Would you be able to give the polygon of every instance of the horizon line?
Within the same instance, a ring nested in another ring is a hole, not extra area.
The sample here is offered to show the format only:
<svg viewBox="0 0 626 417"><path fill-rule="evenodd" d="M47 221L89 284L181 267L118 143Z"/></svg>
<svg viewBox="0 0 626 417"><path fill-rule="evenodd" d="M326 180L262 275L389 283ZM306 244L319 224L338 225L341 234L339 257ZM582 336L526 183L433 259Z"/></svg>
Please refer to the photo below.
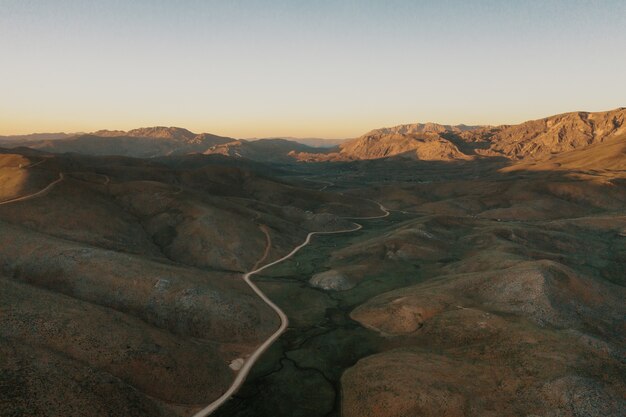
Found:
<svg viewBox="0 0 626 417"><path fill-rule="evenodd" d="M369 129L356 136L336 137L327 137L320 135L302 135L302 136L290 134L282 135L243 136L235 135L225 135L204 130L199 132L195 132L185 127L172 125L168 126L160 124L140 126L126 130L122 129L98 129L90 131L74 131L64 130L60 131L50 130L30 131L27 133L8 133L4 132L0 133L0 138L6 137L52 134L75 135L86 135L93 134L104 131L111 132L120 132L127 133L134 130L154 128L183 129L188 131L196 135L208 134L242 140L281 139L312 139L335 140L345 140L359 137L373 130L397 127L400 126L420 124L424 125L429 124L444 126L489 127L511 126L529 122L567 114L580 113L603 113L622 110L626 109L626 106L620 106L605 110L596 111L582 110L569 111L551 114L547 116L526 119L520 122L502 123L447 123L428 121L390 124Z"/></svg>

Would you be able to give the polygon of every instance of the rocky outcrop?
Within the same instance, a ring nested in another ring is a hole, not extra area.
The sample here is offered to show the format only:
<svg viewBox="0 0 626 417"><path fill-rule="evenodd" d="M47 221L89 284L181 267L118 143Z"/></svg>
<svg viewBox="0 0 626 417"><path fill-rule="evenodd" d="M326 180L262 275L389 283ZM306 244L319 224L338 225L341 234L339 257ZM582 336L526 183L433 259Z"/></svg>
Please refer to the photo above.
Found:
<svg viewBox="0 0 626 417"><path fill-rule="evenodd" d="M546 118L527 122L518 125L500 127L492 134L484 134L491 144L485 152L477 151L486 155L493 155L504 156L510 159L521 159L525 158L544 159L554 154L583 148L593 144L601 143L610 138L626 133L624 122L626 118L626 108L621 108L613 111L592 113L586 112L579 112L567 113Z"/></svg>
<svg viewBox="0 0 626 417"><path fill-rule="evenodd" d="M339 271L335 270L330 270L313 275L309 282L312 286L326 290L342 291L350 289L354 287L354 284L349 280L347 276Z"/></svg>
<svg viewBox="0 0 626 417"><path fill-rule="evenodd" d="M513 160L524 159L545 160L554 154L582 148L599 143L626 133L624 122L626 115L626 108L621 108L605 112L573 112L525 122L517 125L487 126L443 125L432 123L409 124L373 130L357 138L341 144L339 152L323 154L309 153L293 153L294 158L303 161L332 161L373 159L402 156L422 160L439 161L466 160L478 157L502 157Z"/></svg>

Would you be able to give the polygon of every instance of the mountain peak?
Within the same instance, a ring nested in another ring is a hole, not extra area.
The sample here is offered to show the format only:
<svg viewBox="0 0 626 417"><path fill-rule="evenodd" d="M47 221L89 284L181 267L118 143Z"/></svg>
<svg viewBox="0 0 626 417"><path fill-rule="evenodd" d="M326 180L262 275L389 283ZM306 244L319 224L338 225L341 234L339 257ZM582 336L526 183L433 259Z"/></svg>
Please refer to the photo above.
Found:
<svg viewBox="0 0 626 417"><path fill-rule="evenodd" d="M583 148L626 133L626 109L620 108L615 110L600 112L589 112L583 111L564 113L537 120L532 120L516 125L486 126L444 125L433 123L418 123L401 125L373 130L360 137L341 145L339 159L373 159L401 155L410 155L418 159L431 160L448 160L473 158L477 156L492 157L503 157L514 160L528 158L539 160L547 158L554 154Z"/></svg>
<svg viewBox="0 0 626 417"><path fill-rule="evenodd" d="M189 140L195 138L196 134L184 128L176 127L154 126L156 127L147 127L130 130L127 134L134 137L147 137L168 139L181 140Z"/></svg>
<svg viewBox="0 0 626 417"><path fill-rule="evenodd" d="M159 139L170 139L180 141L188 141L193 139L198 135L186 129L178 127L154 126L152 127L145 127L134 129L128 131L116 130L101 130L93 133L93 135L104 137L118 137L122 136L133 137L154 138Z"/></svg>
<svg viewBox="0 0 626 417"><path fill-rule="evenodd" d="M449 132L457 133L479 129L486 126L470 126L462 124L456 125L446 125L430 122L424 123L405 124L389 127L375 129L367 133L365 136L370 135L377 135L400 134L406 135L428 133L437 133L437 134Z"/></svg>

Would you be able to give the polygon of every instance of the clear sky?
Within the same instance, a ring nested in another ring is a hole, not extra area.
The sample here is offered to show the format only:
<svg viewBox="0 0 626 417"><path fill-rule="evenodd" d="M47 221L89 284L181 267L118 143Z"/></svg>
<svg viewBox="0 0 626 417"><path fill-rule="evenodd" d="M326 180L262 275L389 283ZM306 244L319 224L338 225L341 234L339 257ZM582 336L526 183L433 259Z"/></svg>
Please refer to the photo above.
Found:
<svg viewBox="0 0 626 417"><path fill-rule="evenodd" d="M125 129L153 125L182 126L194 131L242 137L289 136L342 138L356 136L373 128L413 122L484 124L514 123L568 111L581 110L600 111L626 105L626 0L541 0L431 0L335 0L217 1L203 0L0 0L0 135L50 131L93 131L99 129Z"/></svg>

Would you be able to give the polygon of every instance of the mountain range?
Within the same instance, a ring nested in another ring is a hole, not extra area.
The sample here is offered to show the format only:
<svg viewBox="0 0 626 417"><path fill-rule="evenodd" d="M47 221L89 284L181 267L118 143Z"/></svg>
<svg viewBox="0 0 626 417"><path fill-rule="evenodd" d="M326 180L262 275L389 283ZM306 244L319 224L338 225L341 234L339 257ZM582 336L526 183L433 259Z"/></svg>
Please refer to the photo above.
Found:
<svg viewBox="0 0 626 417"><path fill-rule="evenodd" d="M0 416L126 416L187 417L228 397L211 417L244 417L567 416L623 417L626 406L624 371L626 272L626 155L625 108L601 113L575 112L509 126L411 124L377 129L333 147L318 148L284 139L244 140L168 127L74 134L43 134L7 139L0 143L0 341Z"/></svg>
<svg viewBox="0 0 626 417"><path fill-rule="evenodd" d="M305 139L301 140L278 138L252 140L238 139L206 133L197 134L183 128L159 126L135 129L128 131L102 130L87 134L37 134L9 137L0 137L0 144L6 147L17 147L22 146L53 153L73 153L97 155L115 155L147 158L173 155L198 154L218 154L236 158L243 158L264 162L280 162L284 163L364 160L397 157L433 161L469 160L479 158L505 158L511 160L527 159L544 160L554 154L588 146L625 133L626 107L603 112L571 112L513 125L486 126L448 125L432 123L407 124L373 130L351 140L324 142L320 139Z"/></svg>
<svg viewBox="0 0 626 417"><path fill-rule="evenodd" d="M308 154L292 155L299 160L320 161L373 159L400 156L421 160L441 161L464 160L486 157L501 157L512 160L531 158L537 160L547 159L553 154L580 148L604 141L609 138L618 136L626 132L624 121L626 117L626 107L610 111L593 113L587 112L571 112L536 120L529 121L516 125L487 126L443 125L433 123L400 125L393 127L373 130L357 138L341 144L337 152L322 155Z"/></svg>

